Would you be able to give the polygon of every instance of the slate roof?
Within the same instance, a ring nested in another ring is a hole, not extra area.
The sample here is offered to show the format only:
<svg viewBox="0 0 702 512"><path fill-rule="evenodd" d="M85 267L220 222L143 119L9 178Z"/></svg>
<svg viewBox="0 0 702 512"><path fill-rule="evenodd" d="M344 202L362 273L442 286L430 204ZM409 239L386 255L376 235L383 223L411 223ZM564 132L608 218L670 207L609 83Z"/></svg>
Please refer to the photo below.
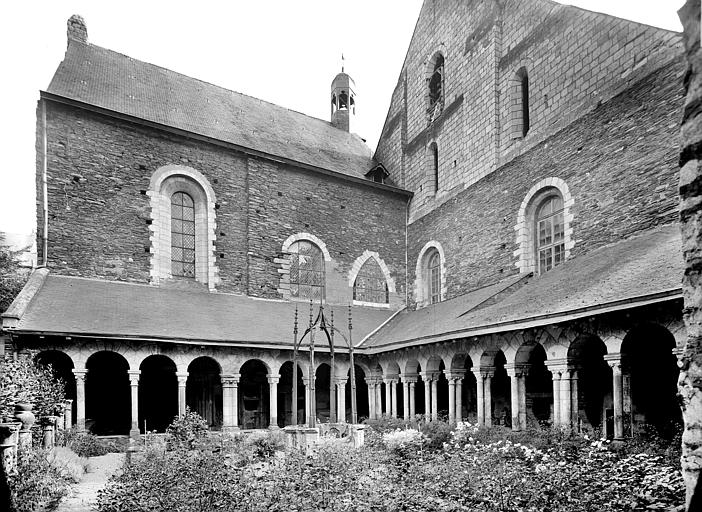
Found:
<svg viewBox="0 0 702 512"><path fill-rule="evenodd" d="M370 149L359 136L333 127L330 122L311 117L274 104L183 75L175 72L101 47L72 40L47 90L51 94L236 145L297 162L358 178L364 179L364 175L374 164Z"/></svg>
<svg viewBox="0 0 702 512"><path fill-rule="evenodd" d="M670 225L651 230L608 246L603 247L571 259L541 276L529 279L525 284L519 283L519 277L512 277L494 285L479 289L457 298L413 311L402 311L378 332L370 337L362 346L374 349L395 348L413 341L431 342L433 337L454 334L458 337L480 334L490 329L506 331L518 327L498 324L514 323L543 317L545 323L555 323L561 317L591 308L601 308L605 305L635 299L642 300L655 294L670 292L670 296L679 297L683 267L679 225ZM490 304L489 298L499 299ZM479 306L489 300L485 307Z"/></svg>
<svg viewBox="0 0 702 512"><path fill-rule="evenodd" d="M309 304L283 301L260 300L237 295L187 291L111 281L59 276L48 274L23 314L15 331L81 335L94 335L183 341L220 342L233 345L246 344L292 346L294 311L299 306L301 331L308 326ZM391 316L391 311L357 307L352 307L354 345ZM327 307L326 312L333 308L336 326L346 334L348 321L348 307L339 306ZM345 346L343 340L337 335L334 346ZM321 345L323 340L317 335L317 346Z"/></svg>

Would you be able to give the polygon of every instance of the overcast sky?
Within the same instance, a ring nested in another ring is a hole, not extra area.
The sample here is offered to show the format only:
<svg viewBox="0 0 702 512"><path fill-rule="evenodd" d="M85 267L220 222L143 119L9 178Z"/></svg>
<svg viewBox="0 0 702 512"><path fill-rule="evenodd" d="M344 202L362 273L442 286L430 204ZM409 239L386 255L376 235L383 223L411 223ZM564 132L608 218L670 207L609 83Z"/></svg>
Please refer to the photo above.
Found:
<svg viewBox="0 0 702 512"><path fill-rule="evenodd" d="M55 70L62 59L66 48L66 20L73 14L81 14L86 21L90 42L145 61L323 119L329 119L329 90L331 80L340 69L342 51L346 59L346 70L354 79L357 86L357 133L375 147L421 5L422 0L299 0L166 2L123 0L119 2L99 2L94 0L50 1L4 1L0 7L3 76L0 85L0 107L4 120L0 127L3 161L0 171L0 232L29 232L34 228L35 112L39 91L46 89ZM571 0L566 3L677 31L681 30L676 11L684 0Z"/></svg>

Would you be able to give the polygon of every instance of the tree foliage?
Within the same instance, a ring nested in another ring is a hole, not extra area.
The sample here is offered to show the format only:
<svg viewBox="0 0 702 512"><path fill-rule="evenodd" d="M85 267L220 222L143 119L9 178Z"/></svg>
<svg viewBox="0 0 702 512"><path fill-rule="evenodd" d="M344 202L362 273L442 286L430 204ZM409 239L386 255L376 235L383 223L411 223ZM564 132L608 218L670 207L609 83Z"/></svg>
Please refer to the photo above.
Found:
<svg viewBox="0 0 702 512"><path fill-rule="evenodd" d="M14 251L5 245L4 235L0 232L0 313L5 312L24 285L28 278L29 271L19 265L18 256L22 251Z"/></svg>

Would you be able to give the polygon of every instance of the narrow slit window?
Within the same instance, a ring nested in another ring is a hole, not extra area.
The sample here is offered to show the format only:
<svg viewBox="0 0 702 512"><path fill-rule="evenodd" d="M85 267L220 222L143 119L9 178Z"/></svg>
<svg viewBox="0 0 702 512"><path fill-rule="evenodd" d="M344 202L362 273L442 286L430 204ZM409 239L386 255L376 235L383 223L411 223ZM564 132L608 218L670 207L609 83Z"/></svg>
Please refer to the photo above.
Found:
<svg viewBox="0 0 702 512"><path fill-rule="evenodd" d="M175 277L195 278L195 211L193 199L190 195L182 192L175 192L171 198L171 273Z"/></svg>

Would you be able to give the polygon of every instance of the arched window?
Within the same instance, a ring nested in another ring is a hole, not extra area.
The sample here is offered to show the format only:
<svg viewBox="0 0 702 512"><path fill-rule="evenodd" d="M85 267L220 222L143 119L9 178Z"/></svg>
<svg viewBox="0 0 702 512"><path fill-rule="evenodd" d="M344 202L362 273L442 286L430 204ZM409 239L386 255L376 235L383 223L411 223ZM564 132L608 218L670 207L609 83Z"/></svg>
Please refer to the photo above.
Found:
<svg viewBox="0 0 702 512"><path fill-rule="evenodd" d="M387 304L389 301L389 292L387 282L384 274L377 261L373 258L369 258L362 266L359 271L353 286L353 299L358 301L381 304Z"/></svg>
<svg viewBox="0 0 702 512"><path fill-rule="evenodd" d="M559 194L555 193L543 199L537 208L535 219L536 223L535 227L537 235L536 239L537 251L538 272L543 273L560 264L565 260L565 240L564 207L562 198Z"/></svg>
<svg viewBox="0 0 702 512"><path fill-rule="evenodd" d="M305 299L319 300L324 298L324 257L321 249L315 244L307 240L300 240L291 244L288 251L291 255L290 266L290 293L291 297Z"/></svg>
<svg viewBox="0 0 702 512"><path fill-rule="evenodd" d="M150 238L151 267L150 272L152 283L159 284L171 278L181 279L186 278L198 283L205 284L210 290L214 290L218 281L215 228L216 222L215 206L216 202L214 191L204 175L192 168L184 166L169 165L159 168L152 176L147 194L150 198L151 213Z"/></svg>
<svg viewBox="0 0 702 512"><path fill-rule="evenodd" d="M429 299L429 303L432 304L437 303L441 301L441 259L438 251L435 250L429 255L427 269L427 278L428 291L427 295Z"/></svg>
<svg viewBox="0 0 702 512"><path fill-rule="evenodd" d="M195 278L195 206L192 197L184 192L175 192L171 198L171 272L173 276L191 278Z"/></svg>
<svg viewBox="0 0 702 512"><path fill-rule="evenodd" d="M444 74L444 58L442 54L438 53L434 58L428 84L429 92L429 106L430 112L434 111L437 105L439 105L441 109L443 107L444 89L444 84L443 80Z"/></svg>

